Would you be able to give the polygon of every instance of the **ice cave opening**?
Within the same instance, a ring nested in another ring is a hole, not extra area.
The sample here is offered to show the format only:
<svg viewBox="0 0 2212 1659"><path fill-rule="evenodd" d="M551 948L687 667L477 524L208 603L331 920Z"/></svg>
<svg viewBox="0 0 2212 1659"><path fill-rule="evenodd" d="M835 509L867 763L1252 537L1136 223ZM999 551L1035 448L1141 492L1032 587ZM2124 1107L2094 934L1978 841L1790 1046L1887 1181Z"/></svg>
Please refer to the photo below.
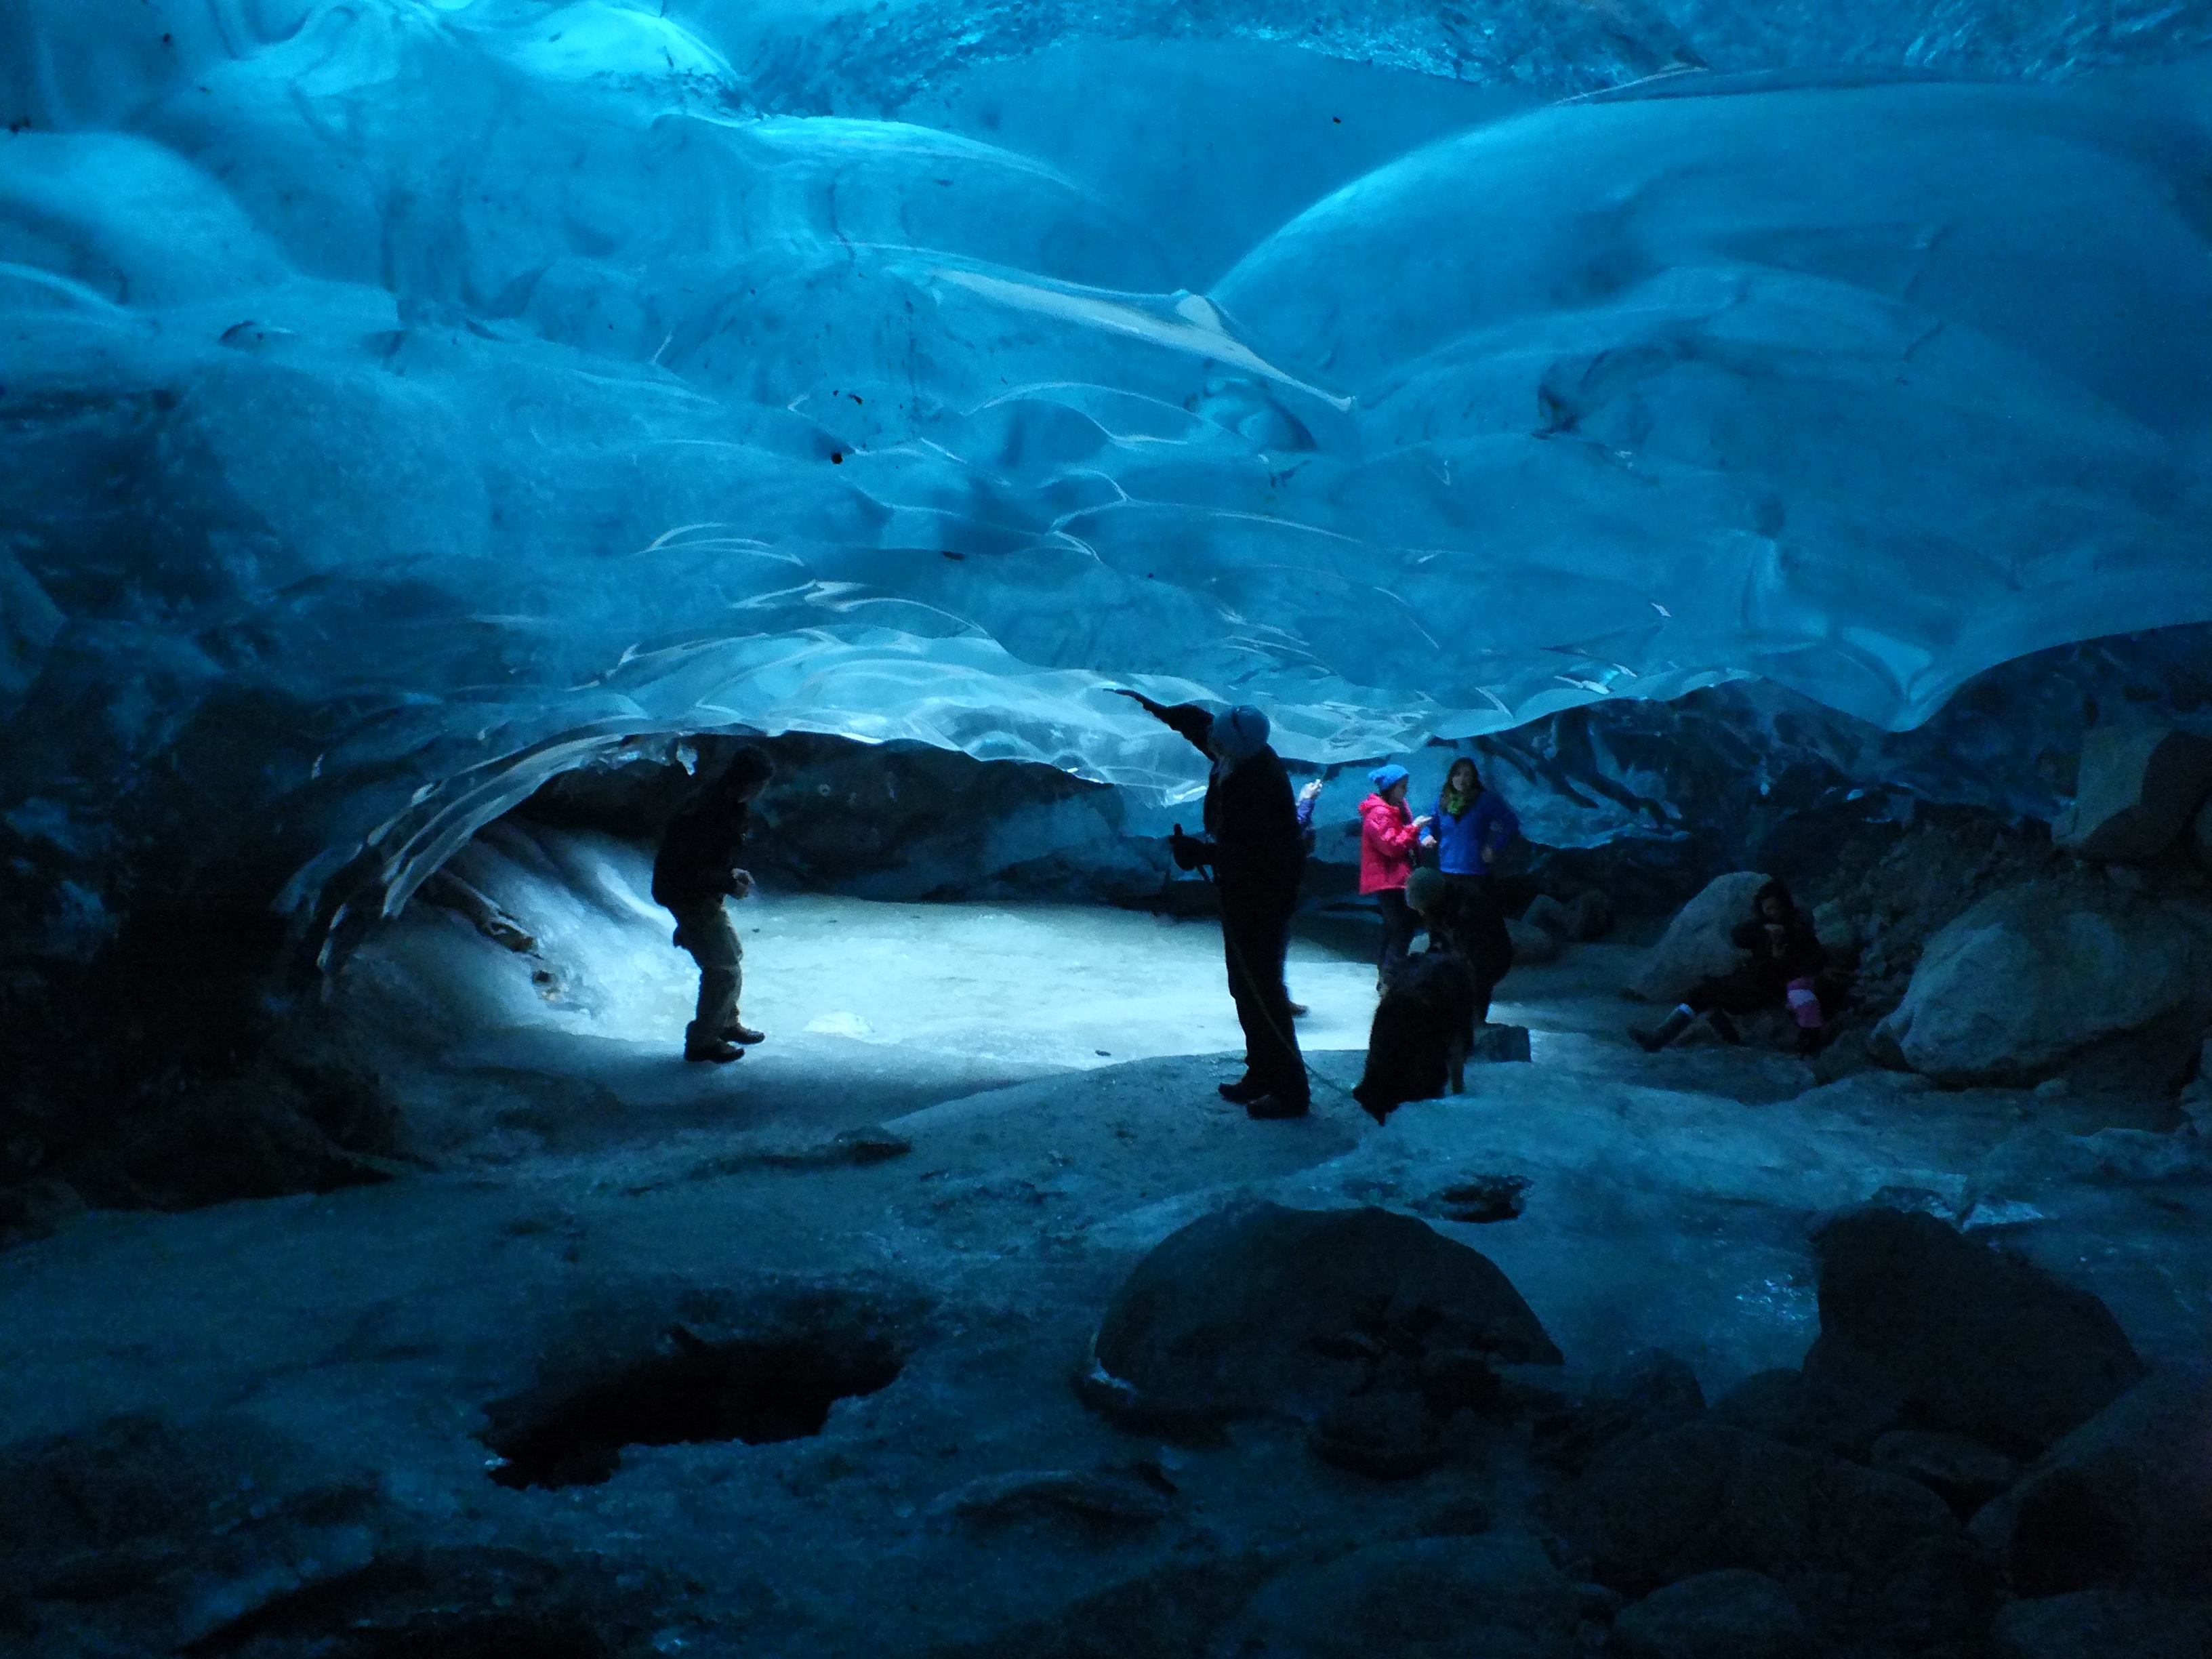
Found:
<svg viewBox="0 0 2212 1659"><path fill-rule="evenodd" d="M63 1656L1150 1655L1673 1659L2113 1659L2212 1653L2212 0L10 0L0 15L0 1650ZM657 899L655 860L754 753L775 770L745 809L744 896ZM742 978L715 1030L701 993L700 915Z"/></svg>

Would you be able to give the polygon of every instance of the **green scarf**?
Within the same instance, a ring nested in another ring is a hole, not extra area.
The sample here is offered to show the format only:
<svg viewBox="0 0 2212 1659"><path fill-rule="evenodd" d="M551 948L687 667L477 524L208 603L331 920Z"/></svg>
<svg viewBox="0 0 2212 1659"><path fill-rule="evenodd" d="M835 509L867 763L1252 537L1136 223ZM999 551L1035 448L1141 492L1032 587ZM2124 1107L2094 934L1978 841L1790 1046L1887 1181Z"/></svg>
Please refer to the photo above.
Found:
<svg viewBox="0 0 2212 1659"><path fill-rule="evenodd" d="M1463 816L1481 792L1479 786L1472 793L1461 793L1446 787L1441 793L1440 805L1444 814L1455 817Z"/></svg>

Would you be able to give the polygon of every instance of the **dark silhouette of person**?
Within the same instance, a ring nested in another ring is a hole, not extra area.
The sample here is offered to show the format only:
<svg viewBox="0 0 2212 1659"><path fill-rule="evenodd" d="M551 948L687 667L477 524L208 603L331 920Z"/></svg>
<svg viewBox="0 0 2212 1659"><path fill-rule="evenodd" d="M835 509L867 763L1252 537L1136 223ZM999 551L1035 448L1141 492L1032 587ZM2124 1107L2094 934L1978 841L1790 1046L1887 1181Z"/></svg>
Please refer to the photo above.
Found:
<svg viewBox="0 0 2212 1659"><path fill-rule="evenodd" d="M1501 912L1486 882L1456 882L1437 869L1420 868L1412 873L1405 892L1410 907L1425 926L1430 938L1429 954L1445 953L1459 959L1468 978L1473 995L1471 1028L1486 1024L1495 988L1514 964L1513 945Z"/></svg>
<svg viewBox="0 0 2212 1659"><path fill-rule="evenodd" d="M1163 706L1137 693L1125 692L1209 756L1213 764L1204 805L1204 838L1188 836L1177 824L1170 846L1179 868L1210 867L1220 897L1226 978L1246 1042L1246 1074L1236 1083L1219 1085L1219 1093L1256 1119L1294 1118L1310 1111L1310 1082L1295 1033L1285 978L1290 921L1297 902L1306 852L1286 769L1269 744L1270 723L1259 709L1244 705L1217 717L1194 705Z"/></svg>
<svg viewBox="0 0 2212 1659"><path fill-rule="evenodd" d="M1823 1037L1824 1017L1814 984L1827 957L1809 918L1796 906L1785 884L1778 878L1767 881L1755 895L1753 915L1732 929L1731 943L1750 953L1749 959L1725 975L1700 981L1656 1029L1631 1028L1630 1036L1649 1052L1655 1053L1672 1043L1700 1015L1728 1042L1741 1041L1730 1016L1752 1014L1768 1008L1788 1006L1797 1024L1800 1052L1817 1053Z"/></svg>
<svg viewBox="0 0 2212 1659"><path fill-rule="evenodd" d="M726 897L744 897L754 887L751 874L740 866L750 805L774 775L774 764L763 750L750 746L738 750L718 780L697 791L675 814L665 830L653 867L652 894L677 920L673 942L693 956L702 975L695 1018L685 1031L685 1060L723 1064L742 1057L744 1045L762 1042L764 1033L744 1024L738 1011L742 985L742 945L723 902Z"/></svg>

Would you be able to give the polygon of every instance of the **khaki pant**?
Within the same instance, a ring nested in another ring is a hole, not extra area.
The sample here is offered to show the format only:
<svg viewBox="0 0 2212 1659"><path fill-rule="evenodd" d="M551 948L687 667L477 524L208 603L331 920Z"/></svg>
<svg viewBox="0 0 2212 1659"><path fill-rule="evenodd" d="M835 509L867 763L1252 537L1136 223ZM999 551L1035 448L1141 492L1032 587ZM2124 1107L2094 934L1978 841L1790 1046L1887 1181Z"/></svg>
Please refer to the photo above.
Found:
<svg viewBox="0 0 2212 1659"><path fill-rule="evenodd" d="M701 980L695 1018L686 1031L686 1049L703 1047L720 1040L737 1022L742 981L742 945L720 896L716 896L670 908L678 922L675 941L692 956L700 970Z"/></svg>

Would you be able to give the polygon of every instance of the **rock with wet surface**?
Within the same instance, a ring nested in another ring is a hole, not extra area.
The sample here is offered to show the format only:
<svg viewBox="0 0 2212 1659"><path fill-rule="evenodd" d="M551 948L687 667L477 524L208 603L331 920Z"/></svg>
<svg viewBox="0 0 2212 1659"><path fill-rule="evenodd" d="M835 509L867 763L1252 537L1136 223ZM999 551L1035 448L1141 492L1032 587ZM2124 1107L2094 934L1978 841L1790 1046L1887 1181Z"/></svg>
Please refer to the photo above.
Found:
<svg viewBox="0 0 2212 1659"><path fill-rule="evenodd" d="M1992 1626L1990 1648L1995 1659L2203 1659L2212 1651L2212 1603L2139 1596L2112 1591L2083 1591L2046 1597L2015 1600L1999 1611Z"/></svg>

